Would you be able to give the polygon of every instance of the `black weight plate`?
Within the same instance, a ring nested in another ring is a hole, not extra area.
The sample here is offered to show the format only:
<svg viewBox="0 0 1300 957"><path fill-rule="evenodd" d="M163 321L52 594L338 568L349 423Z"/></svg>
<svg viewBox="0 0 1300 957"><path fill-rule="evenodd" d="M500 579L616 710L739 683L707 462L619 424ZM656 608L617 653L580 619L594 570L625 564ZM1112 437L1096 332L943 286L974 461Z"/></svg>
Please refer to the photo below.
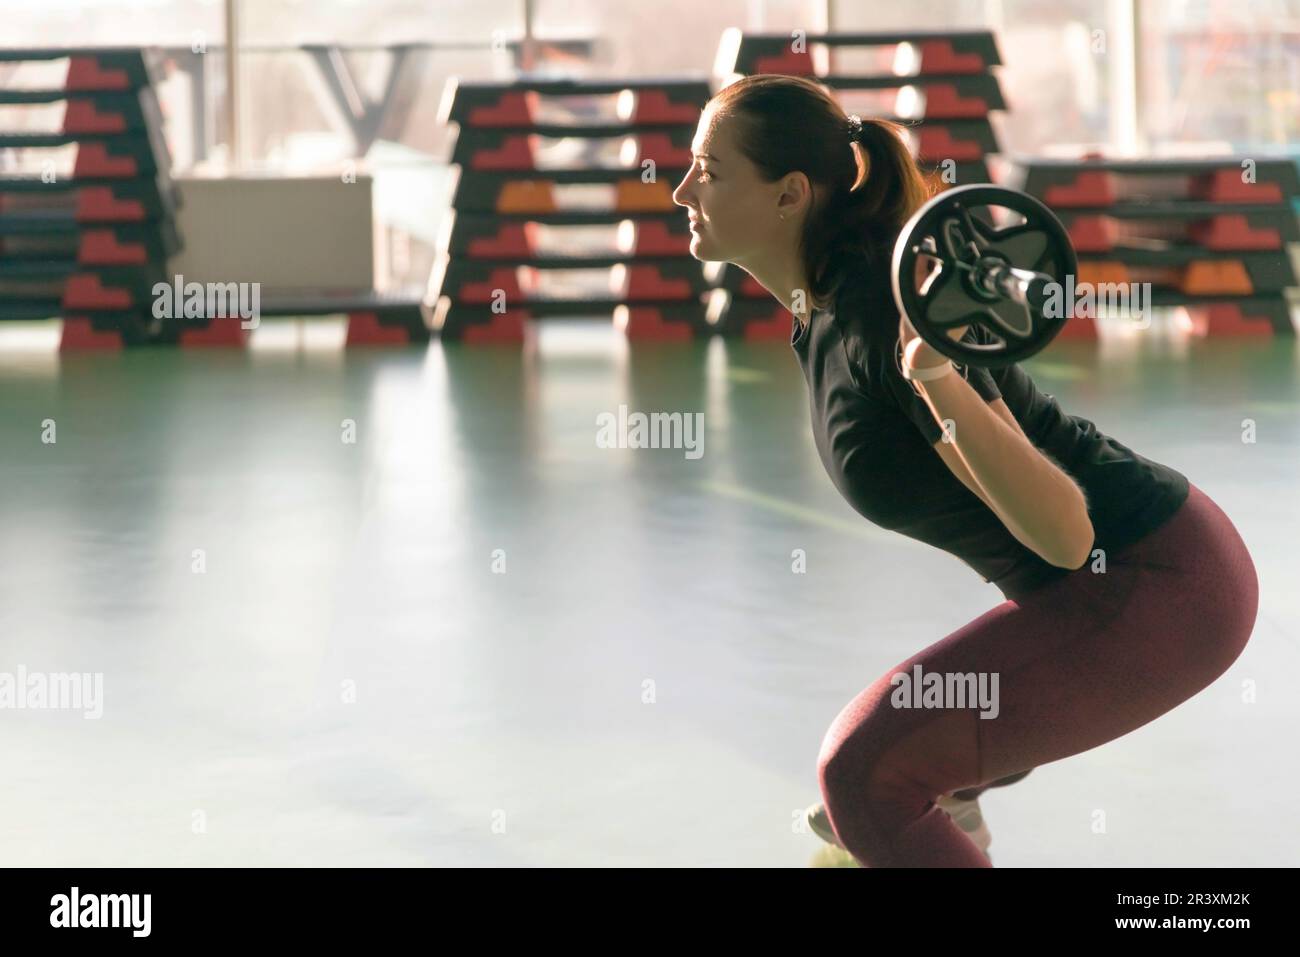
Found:
<svg viewBox="0 0 1300 957"><path fill-rule="evenodd" d="M1077 270L1077 258L1064 225L1043 203L1024 193L984 183L948 189L922 206L900 232L894 248L891 276L896 305L906 314L920 336L938 352L962 364L999 368L1024 360L1046 347L1068 320L1070 303L1058 317L979 289L972 280L974 263L979 259L1002 259L1012 266L1049 276L1063 285ZM979 326L988 332L981 343L951 340L946 330L967 325ZM995 207L1023 216L1023 222L1001 227L992 224L998 221L989 211ZM919 288L914 276L920 259L941 264Z"/></svg>

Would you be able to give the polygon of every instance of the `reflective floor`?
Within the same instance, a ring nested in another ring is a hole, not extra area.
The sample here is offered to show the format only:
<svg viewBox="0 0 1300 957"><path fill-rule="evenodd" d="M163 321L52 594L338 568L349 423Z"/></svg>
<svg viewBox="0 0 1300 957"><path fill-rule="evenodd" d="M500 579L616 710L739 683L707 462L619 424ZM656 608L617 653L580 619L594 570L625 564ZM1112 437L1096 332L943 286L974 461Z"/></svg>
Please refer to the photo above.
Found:
<svg viewBox="0 0 1300 957"><path fill-rule="evenodd" d="M628 346L613 330L550 325L528 349L432 345L410 350L253 349L64 356L0 350L0 557L0 672L102 674L101 716L36 707L0 709L0 858L8 865L806 865L819 846L795 813L818 798L814 763L824 730L847 700L902 659L998 603L1001 595L952 556L869 525L840 500L813 451L802 378L785 342ZM1296 493L1300 482L1300 392L1295 342L1174 345L1109 341L1102 348L1061 342L1024 366L1044 391L1137 451L1181 470L1226 510L1253 551L1261 580L1261 611L1252 644L1221 680L1164 717L1105 746L1049 765L983 799L996 866L1293 865L1300 861L1297 748L1300 604ZM598 415L628 410L704 413L703 451L598 448ZM901 597L933 595L916 616ZM806 573L791 571L796 548L806 554Z"/></svg>

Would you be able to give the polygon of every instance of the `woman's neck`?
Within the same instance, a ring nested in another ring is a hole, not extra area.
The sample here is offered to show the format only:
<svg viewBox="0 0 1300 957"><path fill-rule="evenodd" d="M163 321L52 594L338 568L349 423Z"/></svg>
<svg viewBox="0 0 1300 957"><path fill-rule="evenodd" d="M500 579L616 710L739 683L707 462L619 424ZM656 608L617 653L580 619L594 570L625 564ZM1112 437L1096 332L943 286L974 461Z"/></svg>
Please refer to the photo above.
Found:
<svg viewBox="0 0 1300 957"><path fill-rule="evenodd" d="M806 322L813 308L811 293L800 258L796 255L788 254L763 261L736 262L743 268L761 285L783 304L785 308Z"/></svg>

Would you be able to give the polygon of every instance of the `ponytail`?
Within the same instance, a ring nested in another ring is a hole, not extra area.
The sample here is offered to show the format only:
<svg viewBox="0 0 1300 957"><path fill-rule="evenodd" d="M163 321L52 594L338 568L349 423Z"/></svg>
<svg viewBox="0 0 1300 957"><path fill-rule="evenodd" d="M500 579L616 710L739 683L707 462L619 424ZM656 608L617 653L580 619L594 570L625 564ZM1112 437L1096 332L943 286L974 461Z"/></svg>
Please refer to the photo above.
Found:
<svg viewBox="0 0 1300 957"><path fill-rule="evenodd" d="M891 121L875 118L848 118L850 140L857 144L857 173L846 192L832 196L809 225L806 263L814 301L828 304L843 278L843 271L856 260L871 269L890 269L893 245L905 222L932 196L935 189L915 163L902 136L903 127Z"/></svg>
<svg viewBox="0 0 1300 957"><path fill-rule="evenodd" d="M861 181L853 191L863 193L861 203L869 216L876 217L882 228L896 236L906 222L934 193L933 185L919 169L902 137L904 127L891 121L877 118L863 120L861 132L857 141L864 156L865 164Z"/></svg>

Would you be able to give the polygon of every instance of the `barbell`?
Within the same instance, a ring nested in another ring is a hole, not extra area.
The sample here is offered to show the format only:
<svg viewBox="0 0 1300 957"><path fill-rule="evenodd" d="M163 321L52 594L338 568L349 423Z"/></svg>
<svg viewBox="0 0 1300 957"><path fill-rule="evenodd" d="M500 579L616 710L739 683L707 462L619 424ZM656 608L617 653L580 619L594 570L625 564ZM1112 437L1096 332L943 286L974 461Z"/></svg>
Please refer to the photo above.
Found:
<svg viewBox="0 0 1300 957"><path fill-rule="evenodd" d="M1068 303L1062 308L1065 279L1077 272L1077 257L1067 230L1047 206L1025 193L985 183L951 188L928 201L902 227L894 247L891 269L894 300L921 338L941 354L957 362L982 367L1003 367L1023 360L1044 349L1066 323L1071 311ZM953 339L948 332L967 325L984 329L989 335Z"/></svg>

